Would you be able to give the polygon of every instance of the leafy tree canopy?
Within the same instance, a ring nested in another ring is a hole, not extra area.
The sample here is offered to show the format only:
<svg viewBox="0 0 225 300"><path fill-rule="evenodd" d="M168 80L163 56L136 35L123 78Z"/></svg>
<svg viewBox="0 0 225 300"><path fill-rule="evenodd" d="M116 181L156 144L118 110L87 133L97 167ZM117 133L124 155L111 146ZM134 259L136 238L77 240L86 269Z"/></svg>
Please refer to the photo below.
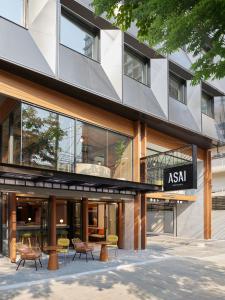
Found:
<svg viewBox="0 0 225 300"><path fill-rule="evenodd" d="M195 75L193 79L193 84L198 84L201 80L212 79L219 79L225 77L225 0L126 0L122 1L114 0L93 0L92 4L97 15L105 13L107 18L114 20L114 24L125 32L134 22L138 29L138 39L142 42L147 42L150 47L157 47L158 51L164 54L169 54L181 48L186 47L187 51L193 54L196 58L195 62L191 65Z"/></svg>

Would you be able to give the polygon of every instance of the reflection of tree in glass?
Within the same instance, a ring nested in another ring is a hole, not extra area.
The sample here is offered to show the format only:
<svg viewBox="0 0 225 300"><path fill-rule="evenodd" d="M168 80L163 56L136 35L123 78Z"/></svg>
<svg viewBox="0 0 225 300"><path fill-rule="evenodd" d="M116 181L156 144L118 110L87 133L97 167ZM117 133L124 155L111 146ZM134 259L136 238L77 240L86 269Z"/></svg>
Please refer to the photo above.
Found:
<svg viewBox="0 0 225 300"><path fill-rule="evenodd" d="M115 147L116 161L116 165L119 165L121 161L123 154L127 146L127 144L124 140L120 140L116 142Z"/></svg>
<svg viewBox="0 0 225 300"><path fill-rule="evenodd" d="M59 117L56 113L47 112L37 109L31 106L25 106L22 113L23 117L23 162L30 164L44 165L50 167L57 168L58 154L60 150L59 143L68 132L62 130L59 125Z"/></svg>

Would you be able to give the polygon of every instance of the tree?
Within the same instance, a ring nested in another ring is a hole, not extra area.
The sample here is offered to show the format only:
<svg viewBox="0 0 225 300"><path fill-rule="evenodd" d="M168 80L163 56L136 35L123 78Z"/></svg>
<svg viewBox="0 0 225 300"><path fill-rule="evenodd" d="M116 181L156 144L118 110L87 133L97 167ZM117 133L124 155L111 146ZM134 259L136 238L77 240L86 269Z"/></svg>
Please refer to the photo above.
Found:
<svg viewBox="0 0 225 300"><path fill-rule="evenodd" d="M128 29L132 23L135 23L138 29L138 39L142 42L147 42L150 47L157 47L157 50L163 54L169 54L181 48L186 47L187 51L191 53L195 56L196 60L191 67L194 73L193 84L198 84L201 80L214 79L219 79L225 77L225 0L130 0L126 0L122 1L114 0L93 0L92 4L97 15L105 13L108 19L114 20L114 24L124 31Z"/></svg>
<svg viewBox="0 0 225 300"><path fill-rule="evenodd" d="M41 115L36 108L28 105L25 105L22 112L23 120L23 158L25 163L32 164L40 165L44 167L57 168L58 158L58 154L61 150L59 146L59 142L67 135L67 132L61 129L59 124L58 115L54 113L50 112L45 115Z"/></svg>

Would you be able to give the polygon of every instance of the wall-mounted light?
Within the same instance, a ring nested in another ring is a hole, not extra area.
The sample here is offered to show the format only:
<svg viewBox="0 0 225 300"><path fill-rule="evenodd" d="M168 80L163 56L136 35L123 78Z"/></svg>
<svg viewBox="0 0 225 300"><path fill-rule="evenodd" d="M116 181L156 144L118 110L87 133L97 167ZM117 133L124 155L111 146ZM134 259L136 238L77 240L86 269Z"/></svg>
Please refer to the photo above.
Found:
<svg viewBox="0 0 225 300"><path fill-rule="evenodd" d="M63 219L61 219L59 220L60 224L63 224Z"/></svg>
<svg viewBox="0 0 225 300"><path fill-rule="evenodd" d="M82 135L80 138L80 143L83 143L84 141L84 137Z"/></svg>
<svg viewBox="0 0 225 300"><path fill-rule="evenodd" d="M31 222L31 218L29 216L28 221L29 222Z"/></svg>

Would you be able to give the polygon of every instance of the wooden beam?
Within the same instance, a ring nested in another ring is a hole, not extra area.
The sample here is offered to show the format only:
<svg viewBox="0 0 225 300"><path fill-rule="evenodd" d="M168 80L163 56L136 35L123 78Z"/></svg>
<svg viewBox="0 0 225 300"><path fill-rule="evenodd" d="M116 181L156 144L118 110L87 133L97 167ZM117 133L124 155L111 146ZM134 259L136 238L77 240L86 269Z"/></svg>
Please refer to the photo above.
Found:
<svg viewBox="0 0 225 300"><path fill-rule="evenodd" d="M197 196L195 195L189 195L179 194L171 193L161 192L157 192L155 193L147 193L146 196L148 198L158 199L167 200L184 201L195 201L197 200Z"/></svg>
<svg viewBox="0 0 225 300"><path fill-rule="evenodd" d="M16 193L9 193L8 197L9 201L9 257L12 263L15 263L16 261Z"/></svg>
<svg viewBox="0 0 225 300"><path fill-rule="evenodd" d="M205 150L204 167L204 238L206 239L210 239L211 237L211 222L212 204L212 181L211 162L211 151L209 150Z"/></svg>
<svg viewBox="0 0 225 300"><path fill-rule="evenodd" d="M88 242L88 198L84 197L86 198L82 198L82 219L83 227L82 225L83 233L82 239L84 242Z"/></svg>
<svg viewBox="0 0 225 300"><path fill-rule="evenodd" d="M140 223L140 218L141 200L141 195L139 192L134 198L134 250L138 250L139 248L139 241Z"/></svg>

